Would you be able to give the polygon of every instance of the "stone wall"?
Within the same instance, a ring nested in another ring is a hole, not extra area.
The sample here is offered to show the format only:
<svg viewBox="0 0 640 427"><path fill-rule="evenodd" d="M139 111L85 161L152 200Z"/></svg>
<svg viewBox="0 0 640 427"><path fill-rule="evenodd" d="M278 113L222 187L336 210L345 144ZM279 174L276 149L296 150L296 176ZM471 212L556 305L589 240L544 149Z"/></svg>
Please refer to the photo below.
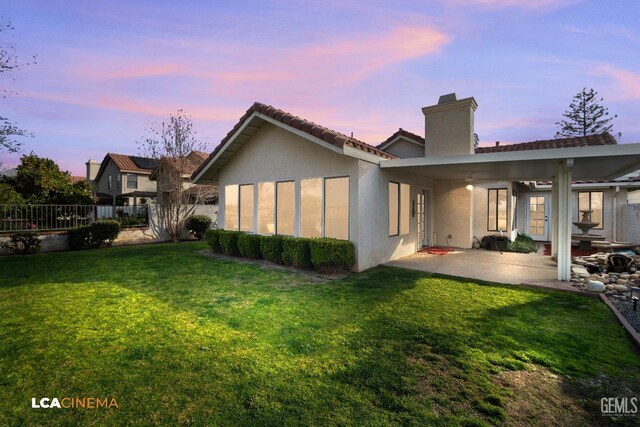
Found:
<svg viewBox="0 0 640 427"><path fill-rule="evenodd" d="M640 243L640 204L628 204L623 206L622 211L622 240L626 242Z"/></svg>

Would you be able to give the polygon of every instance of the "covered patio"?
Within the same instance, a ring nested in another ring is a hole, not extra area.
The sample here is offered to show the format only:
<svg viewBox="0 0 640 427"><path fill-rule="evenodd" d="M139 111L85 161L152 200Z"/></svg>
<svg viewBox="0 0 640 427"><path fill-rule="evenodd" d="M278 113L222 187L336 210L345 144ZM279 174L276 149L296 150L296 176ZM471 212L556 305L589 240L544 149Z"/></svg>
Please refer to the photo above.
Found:
<svg viewBox="0 0 640 427"><path fill-rule="evenodd" d="M381 169L400 170L429 178L435 181L447 181L458 180L462 182L487 181L527 181L552 180L552 198L553 220L551 233L552 253L557 255L556 280L567 281L571 278L571 254L572 210L571 185L573 180L612 180L639 169L640 165L640 144L613 145L563 148L476 154L439 157L426 157L385 160L380 161ZM548 280L548 269L527 271L534 276L541 274ZM482 260L476 257L473 269L482 270ZM518 264L505 264L504 270L515 269L517 275ZM496 272L495 277L480 278L484 280L499 281ZM444 274L458 275L467 269ZM496 257L494 264L499 264L500 257ZM508 283L520 283L511 279ZM522 278L531 281L532 277ZM461 251L464 255L469 251ZM510 256L515 254L501 254ZM464 256L457 256L462 260Z"/></svg>

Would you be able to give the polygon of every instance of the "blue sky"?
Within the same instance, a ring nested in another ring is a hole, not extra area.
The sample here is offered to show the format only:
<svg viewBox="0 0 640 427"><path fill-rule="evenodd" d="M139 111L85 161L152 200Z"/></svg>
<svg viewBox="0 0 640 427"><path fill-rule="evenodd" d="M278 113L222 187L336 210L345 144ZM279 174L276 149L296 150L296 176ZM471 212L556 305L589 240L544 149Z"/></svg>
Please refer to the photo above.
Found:
<svg viewBox="0 0 640 427"><path fill-rule="evenodd" d="M106 152L137 154L136 140L144 138L150 125L181 108L192 115L201 138L213 149L254 101L264 102L376 145L400 127L424 135L421 107L435 103L441 94L456 92L459 97L475 96L479 106L476 115L476 130L484 144L499 140L505 143L552 138L564 110L581 87L595 87L612 114L617 114L615 130L623 133L621 142L640 142L640 30L640 5L636 1L520 0L354 1L350 0L230 2L110 1L95 2L22 0L6 3L0 16L11 21L16 30L1 33L2 43L13 44L22 63L37 55L37 63L23 67L11 77L0 75L1 87L20 92L3 100L1 113L35 135L25 141L25 151L52 158L73 174L83 174L87 158L102 159ZM0 155L7 166L16 165L19 155Z"/></svg>

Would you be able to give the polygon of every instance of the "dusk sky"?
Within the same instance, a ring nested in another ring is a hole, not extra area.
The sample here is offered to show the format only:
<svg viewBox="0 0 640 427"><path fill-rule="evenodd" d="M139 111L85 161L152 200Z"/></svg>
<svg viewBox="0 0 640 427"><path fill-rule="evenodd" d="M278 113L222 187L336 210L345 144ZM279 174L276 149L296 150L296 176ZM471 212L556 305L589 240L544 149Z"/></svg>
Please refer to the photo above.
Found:
<svg viewBox="0 0 640 427"><path fill-rule="evenodd" d="M596 89L611 113L618 115L613 128L622 134L621 143L640 142L640 3L636 1L525 0L357 1L350 0L296 1L36 1L4 1L0 16L16 28L0 34L3 44L14 44L19 62L28 62L34 54L38 63L24 66L11 77L1 74L2 88L20 92L3 100L0 113L35 135L25 141L24 151L53 159L75 175L84 175L84 163L91 158L101 161L107 152L138 154L137 140L143 139L152 123L181 108L194 119L200 137L208 143L211 151L255 100L263 102L377 146L400 127L424 136L422 107L436 103L440 95L455 91L459 97L476 97L476 130L482 143L508 143L553 138L557 123L574 95L584 87ZM16 166L20 155L1 155L5 167Z"/></svg>

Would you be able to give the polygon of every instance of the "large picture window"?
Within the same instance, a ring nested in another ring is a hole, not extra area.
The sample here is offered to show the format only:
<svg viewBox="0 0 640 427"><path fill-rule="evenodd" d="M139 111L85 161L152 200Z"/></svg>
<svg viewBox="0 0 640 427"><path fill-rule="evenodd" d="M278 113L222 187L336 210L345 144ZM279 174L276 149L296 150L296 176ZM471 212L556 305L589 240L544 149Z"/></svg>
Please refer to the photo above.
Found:
<svg viewBox="0 0 640 427"><path fill-rule="evenodd" d="M224 229L229 230L238 230L238 193L239 195L238 185L226 185L225 188L225 225Z"/></svg>
<svg viewBox="0 0 640 427"><path fill-rule="evenodd" d="M276 233L282 235L294 235L295 231L294 227L295 221L295 185L294 181L286 181L276 183Z"/></svg>
<svg viewBox="0 0 640 427"><path fill-rule="evenodd" d="M342 177L338 178L325 178L325 237L347 240L349 239L349 177Z"/></svg>
<svg viewBox="0 0 640 427"><path fill-rule="evenodd" d="M253 232L254 208L254 188L253 184L247 184L245 185L240 185L240 204L239 208L240 214L240 231L249 232Z"/></svg>
<svg viewBox="0 0 640 427"><path fill-rule="evenodd" d="M312 179L303 179L301 182L301 193L300 206L301 210L300 217L300 237L322 237L322 224L323 182L322 178L314 178Z"/></svg>
<svg viewBox="0 0 640 427"><path fill-rule="evenodd" d="M501 188L497 189L488 189L488 222L487 227L488 231L497 231L501 230L506 231L507 229L507 188Z"/></svg>
<svg viewBox="0 0 640 427"><path fill-rule="evenodd" d="M594 192L584 191L578 192L578 210L579 215L578 220L582 220L582 214L580 211L588 210L592 211L591 216L592 222L597 222L598 224L594 229L604 229L603 222L604 221L603 214L603 192L599 191Z"/></svg>
<svg viewBox="0 0 640 427"><path fill-rule="evenodd" d="M389 186L389 236L404 235L409 233L410 213L410 186L407 184L403 184L390 181Z"/></svg>
<svg viewBox="0 0 640 427"><path fill-rule="evenodd" d="M275 186L273 182L266 182L264 183L259 183L258 186L258 233L265 235L271 235L275 233Z"/></svg>

